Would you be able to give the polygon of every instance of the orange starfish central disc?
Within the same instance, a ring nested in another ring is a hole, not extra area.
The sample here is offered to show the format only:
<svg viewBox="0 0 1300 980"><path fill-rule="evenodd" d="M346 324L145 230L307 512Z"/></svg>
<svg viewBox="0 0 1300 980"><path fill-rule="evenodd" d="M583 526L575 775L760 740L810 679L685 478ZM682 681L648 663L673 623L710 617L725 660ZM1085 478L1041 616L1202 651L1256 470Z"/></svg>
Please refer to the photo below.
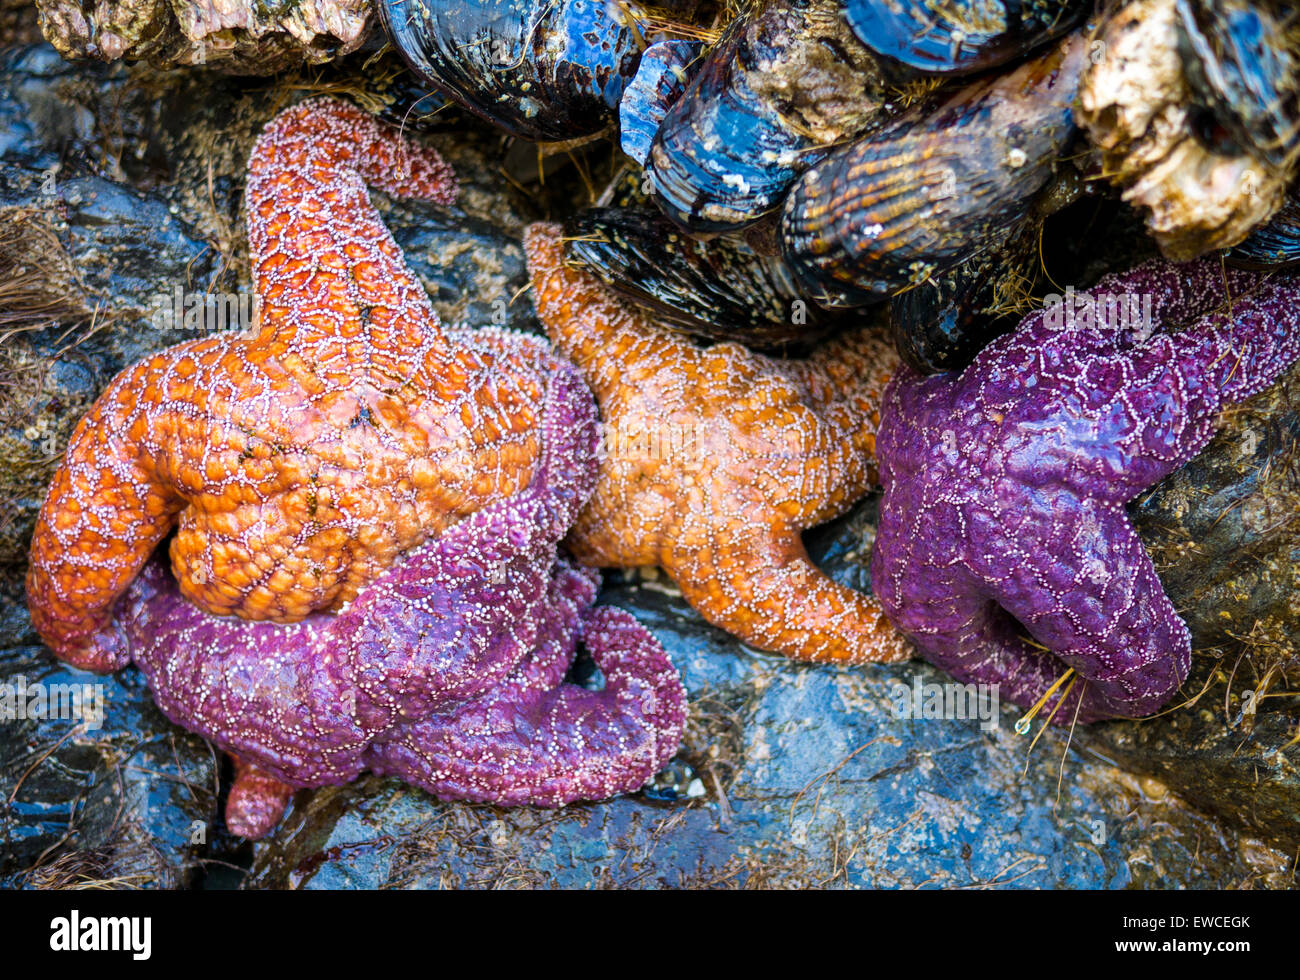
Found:
<svg viewBox="0 0 1300 980"><path fill-rule="evenodd" d="M840 516L875 483L874 452L882 390L899 363L893 345L877 330L859 330L821 348L806 361L784 361L757 355L734 343L703 348L657 325L610 293L594 275L565 264L558 226L538 224L526 230L525 244L538 314L555 346L581 368L597 396L606 430L606 449L596 489L568 540L578 558L591 565L625 567L658 564L674 578L686 599L709 621L759 648L807 660L849 663L905 659L910 653L871 596L837 585L812 564L800 539L801 530Z"/></svg>
<svg viewBox="0 0 1300 980"><path fill-rule="evenodd" d="M322 98L287 109L267 126L250 157L247 205L257 324L251 336L227 333L174 346L118 375L78 426L37 521L27 585L33 624L56 655L81 667L109 671L126 661L111 620L114 604L166 533L177 525L170 556L183 593L207 611L288 622L342 605L400 553L495 499L515 493L529 482L537 459L536 414L548 355L540 342L494 330L449 338L367 195L367 183L389 193L450 203L456 194L453 174L441 158L352 106Z"/></svg>

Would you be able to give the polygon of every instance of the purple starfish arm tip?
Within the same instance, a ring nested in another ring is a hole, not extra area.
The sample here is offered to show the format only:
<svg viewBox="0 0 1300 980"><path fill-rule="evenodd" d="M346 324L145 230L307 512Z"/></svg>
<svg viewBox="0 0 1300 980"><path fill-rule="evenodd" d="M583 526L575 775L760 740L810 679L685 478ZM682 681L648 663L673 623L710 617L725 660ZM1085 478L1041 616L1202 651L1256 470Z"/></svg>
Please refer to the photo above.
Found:
<svg viewBox="0 0 1300 980"><path fill-rule="evenodd" d="M962 373L922 378L905 368L887 390L877 446L885 492L872 565L873 584L887 614L928 659L965 681L999 684L1001 697L1026 707L1036 704L1069 667L1085 682L1059 688L1044 704L1056 723L1145 714L1168 702L1190 667L1190 634L1171 605L1123 505L1189 461L1212 438L1219 409L1267 387L1300 355L1300 279L1225 271L1213 260L1183 265L1155 262L1103 280L1088 294L1073 295L1027 318L1015 332L994 342Z"/></svg>
<svg viewBox="0 0 1300 980"><path fill-rule="evenodd" d="M235 779L226 803L225 820L230 834L250 839L258 839L269 833L279 821L293 792L292 787L270 775L256 765L234 757Z"/></svg>

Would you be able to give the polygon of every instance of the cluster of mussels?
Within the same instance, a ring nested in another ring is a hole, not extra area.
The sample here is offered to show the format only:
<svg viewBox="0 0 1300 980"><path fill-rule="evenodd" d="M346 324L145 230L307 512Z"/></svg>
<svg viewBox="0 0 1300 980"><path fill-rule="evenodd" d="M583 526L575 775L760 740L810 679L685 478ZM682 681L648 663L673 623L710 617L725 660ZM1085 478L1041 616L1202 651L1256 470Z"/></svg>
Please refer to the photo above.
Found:
<svg viewBox="0 0 1300 980"><path fill-rule="evenodd" d="M431 149L343 102L315 98L284 111L266 129L250 157L246 208L258 320L251 334L220 334L167 349L123 372L79 424L37 523L27 584L33 623L58 657L94 671L139 665L166 715L236 757L227 824L250 837L270 831L294 789L389 772L445 798L552 805L637 790L676 752L686 717L682 685L658 642L623 611L595 607L596 568L662 566L704 618L761 650L842 665L924 657L1060 724L1144 715L1166 703L1188 675L1192 642L1131 525L1124 506L1205 448L1222 408L1268 387L1300 356L1295 179L1300 160L1300 20L1287 4L1238 0L1135 0L1100 11L1078 0L759 0L729 18L682 0L668 9L575 0L378 0L381 24L411 70L440 93L520 139L566 143L616 134L640 190L524 234L534 305L551 343L505 331L444 329L367 197L367 189L449 203L457 188L451 171ZM1088 185L1106 181L1139 211L1163 256L1013 322L1006 295L1039 261L1043 223ZM870 596L834 583L809 560L800 532L843 514L874 487L883 487ZM566 680L581 643L605 675L599 691Z"/></svg>

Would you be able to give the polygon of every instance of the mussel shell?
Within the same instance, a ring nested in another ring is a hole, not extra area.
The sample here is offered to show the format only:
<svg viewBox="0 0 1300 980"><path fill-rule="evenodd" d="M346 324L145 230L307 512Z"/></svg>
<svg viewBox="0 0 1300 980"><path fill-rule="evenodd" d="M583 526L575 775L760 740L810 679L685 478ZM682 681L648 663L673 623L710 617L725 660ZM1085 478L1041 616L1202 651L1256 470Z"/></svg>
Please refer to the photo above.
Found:
<svg viewBox="0 0 1300 980"><path fill-rule="evenodd" d="M1003 291L1009 286L1026 290L1032 285L1038 267L1036 249L1039 221L1027 217L1006 235L977 250L975 254L949 269L894 295L890 301L889 319L891 332L901 357L916 370L924 374L963 369L992 340L1015 327L1022 312L1003 306Z"/></svg>
<svg viewBox="0 0 1300 980"><path fill-rule="evenodd" d="M697 232L732 231L754 223L779 206L794 178L817 157L818 146L859 130L880 106L884 80L873 59L849 33L833 0L770 1L734 21L705 59L685 93L668 112L653 143L646 169L661 209L682 228Z"/></svg>
<svg viewBox="0 0 1300 980"><path fill-rule="evenodd" d="M566 256L593 271L602 281L665 324L693 336L711 341L736 340L759 350L813 342L843 323L846 317L825 312L802 296L779 256L758 254L742 237L724 236L702 241L686 235L654 208L591 208L565 222Z"/></svg>
<svg viewBox="0 0 1300 980"><path fill-rule="evenodd" d="M640 51L640 37L621 6L597 0L379 0L378 12L393 44L413 72L475 113L516 136L532 140L561 141L596 134L612 125L625 86L635 73Z"/></svg>
<svg viewBox="0 0 1300 980"><path fill-rule="evenodd" d="M1036 47L1071 30L1081 22L1092 6L1090 0L845 0L845 16L855 35L869 48L884 57L920 72L957 75L982 71L1025 56Z"/></svg>
<svg viewBox="0 0 1300 980"><path fill-rule="evenodd" d="M872 135L833 154L802 176L794 185L784 207L780 230L782 252L804 286L823 305L834 307L861 305L921 281L971 255L985 241L1008 230L1050 177L1075 133L1073 105L1085 51L1084 39L1077 34L1006 76L978 81L926 115L909 115L882 133Z"/></svg>
<svg viewBox="0 0 1300 980"><path fill-rule="evenodd" d="M1300 264L1300 198L1294 190L1287 194L1283 204L1268 222L1255 230L1243 241L1228 251L1226 261L1233 266L1250 269L1264 270L1289 267Z"/></svg>
<svg viewBox="0 0 1300 980"><path fill-rule="evenodd" d="M1300 155L1300 23L1292 5L1242 0L1177 0L1179 27L1179 48L1188 84L1219 125L1226 129L1240 150L1281 170L1291 170Z"/></svg>
<svg viewBox="0 0 1300 980"><path fill-rule="evenodd" d="M657 42L648 46L642 54L635 76L625 89L619 106L620 142L623 152L643 167L649 157L651 147L660 127L670 108L681 98L693 73L692 67L703 49L703 43L695 40L674 39Z"/></svg>

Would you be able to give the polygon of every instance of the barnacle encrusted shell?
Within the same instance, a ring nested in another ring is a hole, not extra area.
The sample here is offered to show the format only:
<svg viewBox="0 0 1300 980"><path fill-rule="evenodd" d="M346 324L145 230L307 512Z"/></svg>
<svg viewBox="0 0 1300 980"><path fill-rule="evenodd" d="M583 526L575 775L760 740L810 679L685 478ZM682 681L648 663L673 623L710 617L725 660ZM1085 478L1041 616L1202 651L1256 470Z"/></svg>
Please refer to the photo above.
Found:
<svg viewBox="0 0 1300 980"><path fill-rule="evenodd" d="M1214 127L1221 127L1235 144L1279 171L1292 171L1300 155L1300 23L1289 0L1176 0L1180 49L1185 74L1197 105L1205 108Z"/></svg>
<svg viewBox="0 0 1300 980"><path fill-rule="evenodd" d="M1238 243L1281 206L1286 183L1284 177L1246 153L1227 155L1205 146L1196 134L1196 111L1179 52L1175 0L1137 0L1115 13L1101 28L1093 42L1092 59L1082 79L1076 113L1079 124L1086 130L1107 176L1124 190L1124 199L1147 213L1147 227L1168 259L1183 260Z"/></svg>
<svg viewBox="0 0 1300 980"><path fill-rule="evenodd" d="M159 68L202 65L241 74L270 74L294 65L323 63L356 50L368 36L372 24L370 0L289 0L285 3L265 4L241 0L96 0L87 4L73 0L37 0L42 29L48 41L67 59L143 60Z"/></svg>

